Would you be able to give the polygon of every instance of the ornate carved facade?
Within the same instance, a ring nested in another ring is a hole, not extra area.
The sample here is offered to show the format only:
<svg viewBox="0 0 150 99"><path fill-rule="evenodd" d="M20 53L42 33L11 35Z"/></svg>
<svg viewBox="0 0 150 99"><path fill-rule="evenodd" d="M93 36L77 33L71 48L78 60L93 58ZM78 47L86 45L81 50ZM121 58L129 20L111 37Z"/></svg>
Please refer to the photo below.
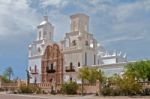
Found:
<svg viewBox="0 0 150 99"><path fill-rule="evenodd" d="M54 44L52 45L48 45L45 50L44 54L42 58L42 64L41 68L42 74L41 73L42 77L42 81L43 83L47 83L47 82L52 84L52 86L55 86L62 83L63 81L63 55L60 49L58 44Z"/></svg>

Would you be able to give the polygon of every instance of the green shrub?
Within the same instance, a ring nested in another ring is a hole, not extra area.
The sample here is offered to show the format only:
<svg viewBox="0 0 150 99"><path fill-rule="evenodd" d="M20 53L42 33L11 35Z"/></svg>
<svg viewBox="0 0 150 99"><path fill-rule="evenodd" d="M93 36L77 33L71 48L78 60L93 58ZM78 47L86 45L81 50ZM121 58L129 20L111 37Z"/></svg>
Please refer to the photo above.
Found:
<svg viewBox="0 0 150 99"><path fill-rule="evenodd" d="M101 92L102 95L105 96L118 96L122 95L122 93L120 89L116 88L108 87L104 87Z"/></svg>
<svg viewBox="0 0 150 99"><path fill-rule="evenodd" d="M147 88L143 89L142 95L143 95L146 96L144 95L150 96L150 88Z"/></svg>
<svg viewBox="0 0 150 99"><path fill-rule="evenodd" d="M62 93L65 94L77 94L78 86L76 82L68 82L70 83L66 83L62 84L61 89Z"/></svg>
<svg viewBox="0 0 150 99"><path fill-rule="evenodd" d="M3 83L12 83L14 81L9 80L6 76L2 76L1 80L2 80Z"/></svg>
<svg viewBox="0 0 150 99"><path fill-rule="evenodd" d="M122 95L121 90L116 88L113 88L111 91L111 96L117 96Z"/></svg>
<svg viewBox="0 0 150 99"><path fill-rule="evenodd" d="M106 87L102 89L101 94L104 96L110 96L112 88L108 87Z"/></svg>
<svg viewBox="0 0 150 99"><path fill-rule="evenodd" d="M36 86L30 85L26 86L28 85L21 85L20 88L20 92L23 93L37 93L37 94L41 93L41 89Z"/></svg>
<svg viewBox="0 0 150 99"><path fill-rule="evenodd" d="M127 96L140 95L141 93L138 89L137 91L135 90L131 90L129 89L123 90L119 88L105 87L103 88L102 89L101 94L104 96ZM150 90L144 90L142 95L146 95L150 94Z"/></svg>

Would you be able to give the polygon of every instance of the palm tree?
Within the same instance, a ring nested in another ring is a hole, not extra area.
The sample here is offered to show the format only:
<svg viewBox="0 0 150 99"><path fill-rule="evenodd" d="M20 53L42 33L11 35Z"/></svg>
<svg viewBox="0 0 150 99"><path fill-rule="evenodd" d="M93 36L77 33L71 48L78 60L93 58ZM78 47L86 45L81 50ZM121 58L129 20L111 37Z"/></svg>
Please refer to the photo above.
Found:
<svg viewBox="0 0 150 99"><path fill-rule="evenodd" d="M4 75L6 75L7 76L9 81L11 80L11 76L15 75L14 74L12 67L8 67L8 69L7 67L4 73Z"/></svg>

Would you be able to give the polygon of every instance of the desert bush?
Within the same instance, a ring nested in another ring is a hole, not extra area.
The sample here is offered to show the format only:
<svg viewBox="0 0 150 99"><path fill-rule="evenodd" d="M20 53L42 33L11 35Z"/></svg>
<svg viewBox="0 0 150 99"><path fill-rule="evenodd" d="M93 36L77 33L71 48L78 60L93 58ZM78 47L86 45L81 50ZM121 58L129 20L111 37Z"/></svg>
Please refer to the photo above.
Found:
<svg viewBox="0 0 150 99"><path fill-rule="evenodd" d="M76 82L68 82L70 83L66 83L62 84L61 89L62 93L65 94L77 94L78 86Z"/></svg>
<svg viewBox="0 0 150 99"><path fill-rule="evenodd" d="M147 96L145 95L150 96L150 88L147 88L143 89L142 95Z"/></svg>
<svg viewBox="0 0 150 99"><path fill-rule="evenodd" d="M102 89L101 94L104 96L110 96L112 88L108 87L106 87Z"/></svg>
<svg viewBox="0 0 150 99"><path fill-rule="evenodd" d="M106 87L108 88L103 88L101 92L102 95L105 96L128 96L139 95L142 93L140 91L139 91L135 93L135 91L129 90L123 91L125 90L119 89L114 89L110 87ZM148 95L150 92L150 91L145 90L147 91L145 92L143 92L143 95ZM144 94L144 93L145 93L146 94Z"/></svg>
<svg viewBox="0 0 150 99"><path fill-rule="evenodd" d="M26 86L28 85L21 85L20 88L20 93L37 93L37 94L41 93L41 89L40 88L36 86L30 85Z"/></svg>
<svg viewBox="0 0 150 99"><path fill-rule="evenodd" d="M120 89L116 88L109 87L106 87L102 88L101 94L104 96L118 96L122 95L122 93Z"/></svg>

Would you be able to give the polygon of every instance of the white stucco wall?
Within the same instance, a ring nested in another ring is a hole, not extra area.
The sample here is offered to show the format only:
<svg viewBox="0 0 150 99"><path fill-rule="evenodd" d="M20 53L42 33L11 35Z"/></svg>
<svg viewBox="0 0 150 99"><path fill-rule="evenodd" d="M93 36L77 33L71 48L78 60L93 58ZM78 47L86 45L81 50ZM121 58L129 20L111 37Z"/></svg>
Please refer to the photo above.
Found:
<svg viewBox="0 0 150 99"><path fill-rule="evenodd" d="M41 75L40 77L41 73L41 58L32 58L34 59L29 59L29 65L28 63L29 68L28 69L29 71L31 66L31 69L34 69L36 64L37 67L38 73L39 74L35 77L37 77L37 83L40 82L41 82ZM32 77L30 80L31 83L34 83L34 76L32 74L31 78Z"/></svg>
<svg viewBox="0 0 150 99"><path fill-rule="evenodd" d="M64 54L64 66L69 66L72 61L73 65L73 66L78 67L78 63L79 61L81 66L82 64L82 52L80 53L72 53Z"/></svg>
<svg viewBox="0 0 150 99"><path fill-rule="evenodd" d="M97 58L96 51L91 50L88 50L84 51L83 56L83 60L84 66L86 64L85 61L85 52L87 54L87 66L89 66L96 65L97 63ZM94 63L94 54L95 55L95 65Z"/></svg>
<svg viewBox="0 0 150 99"><path fill-rule="evenodd" d="M63 78L64 82L70 81L70 76L72 79L72 81L77 81L78 78L76 72L69 72L71 73L66 73L62 76L65 76Z"/></svg>

